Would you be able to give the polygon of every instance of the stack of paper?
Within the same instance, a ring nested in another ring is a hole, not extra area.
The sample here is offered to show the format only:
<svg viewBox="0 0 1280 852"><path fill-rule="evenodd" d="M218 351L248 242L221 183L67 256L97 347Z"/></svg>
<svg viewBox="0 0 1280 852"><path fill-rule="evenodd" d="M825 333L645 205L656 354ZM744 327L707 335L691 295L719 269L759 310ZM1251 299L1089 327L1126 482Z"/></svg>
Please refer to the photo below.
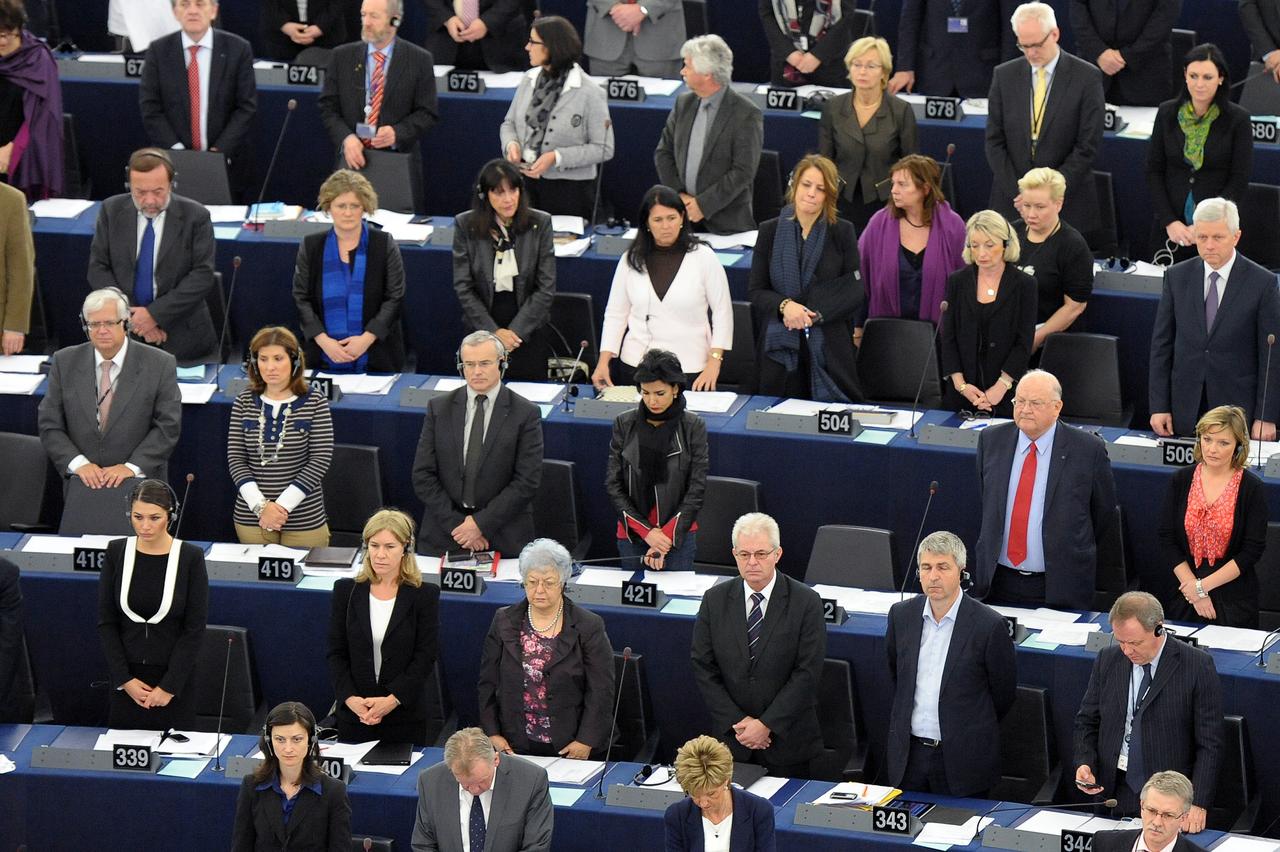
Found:
<svg viewBox="0 0 1280 852"><path fill-rule="evenodd" d="M747 231L724 235L710 234L699 234L698 238L717 250L726 250L742 247L753 248L757 237L757 230Z"/></svg>
<svg viewBox="0 0 1280 852"><path fill-rule="evenodd" d="M308 549L289 548L277 544L259 545L219 542L211 545L206 555L206 560L213 562L256 564L260 557L284 558L299 562L307 555Z"/></svg>
<svg viewBox="0 0 1280 852"><path fill-rule="evenodd" d="M1056 610L1045 607L1034 608L1036 609L998 605L993 607L998 612L1005 616L1018 619L1019 624L1031 630L1041 630L1053 626L1076 623L1080 616L1075 613Z"/></svg>
<svg viewBox="0 0 1280 852"><path fill-rule="evenodd" d="M552 215L552 227L554 232L559 233L569 233L581 236L585 233L585 221L582 216L564 215Z"/></svg>
<svg viewBox="0 0 1280 852"><path fill-rule="evenodd" d="M200 383L180 382L179 387L182 404L207 404L218 389L218 385L213 383Z"/></svg>
<svg viewBox="0 0 1280 852"><path fill-rule="evenodd" d="M1071 624L1059 623L1057 624L1050 624L1042 628L1038 638L1039 642L1082 647L1087 643L1089 634L1100 630L1102 625L1095 623L1079 623Z"/></svg>
<svg viewBox="0 0 1280 852"><path fill-rule="evenodd" d="M1049 810L1038 810L1016 826L1019 830L1050 835L1059 836L1064 829L1093 833L1098 831L1123 829L1131 827L1126 821L1093 816L1086 814Z"/></svg>
<svg viewBox="0 0 1280 852"><path fill-rule="evenodd" d="M940 850L955 845L968 845L973 839L976 833L984 829L995 820L988 818L982 819L979 826L980 817L976 815L960 825L954 825L938 822L926 823L913 842L918 845Z"/></svg>
<svg viewBox="0 0 1280 852"><path fill-rule="evenodd" d="M408 223L386 226L383 230L394 239L397 243L423 246L427 244L434 230L433 226L429 224Z"/></svg>
<svg viewBox="0 0 1280 852"><path fill-rule="evenodd" d="M737 394L733 392L721 391L685 391L685 396L688 407L692 410L703 413L715 413L720 414L727 413L737 398Z"/></svg>
<svg viewBox="0 0 1280 852"><path fill-rule="evenodd" d="M514 381L505 383L507 388L530 402L538 403L542 402L549 403L556 401L560 396L564 388L561 384L546 382L535 382Z"/></svg>
<svg viewBox="0 0 1280 852"><path fill-rule="evenodd" d="M42 365L48 362L48 356L40 355L9 355L0 357L0 372L9 373L40 374Z"/></svg>
<svg viewBox="0 0 1280 852"><path fill-rule="evenodd" d="M590 247L591 241L589 237L584 237L567 242L555 244L554 251L555 256L559 258L566 258L581 257L587 250Z"/></svg>
<svg viewBox="0 0 1280 852"><path fill-rule="evenodd" d="M1254 654L1260 653L1263 649L1262 644L1270 635L1266 631L1213 625L1206 625L1195 631L1194 635L1201 645L1210 648L1239 651ZM1277 637L1271 636L1271 641L1275 642Z"/></svg>
<svg viewBox="0 0 1280 852"><path fill-rule="evenodd" d="M30 209L33 214L39 218L64 219L74 219L88 209L93 206L94 202L89 200L62 198L51 198L37 201L31 205Z"/></svg>
<svg viewBox="0 0 1280 852"><path fill-rule="evenodd" d="M400 377L399 373L390 375L348 374L338 374L319 372L316 377L332 380L345 394L384 395L388 394L394 384Z"/></svg>
<svg viewBox="0 0 1280 852"><path fill-rule="evenodd" d="M586 567L573 581L582 586L597 586L609 588L620 588L623 581L630 578L633 572L628 569L621 569Z"/></svg>
<svg viewBox="0 0 1280 852"><path fill-rule="evenodd" d="M287 205L282 202L267 202L252 205L248 212L248 220L255 222L262 222L276 220L295 220L301 217L304 209L298 205Z"/></svg>
<svg viewBox="0 0 1280 852"><path fill-rule="evenodd" d="M658 589L670 596L676 595L701 598L705 592L725 578L718 575L699 574L692 571L659 571L645 570L642 581L657 585Z"/></svg>
<svg viewBox="0 0 1280 852"><path fill-rule="evenodd" d="M830 790L813 800L811 804L826 805L869 807L875 805L882 805L901 795L902 791L893 787L878 785L869 785L856 782L843 782L833 786Z"/></svg>
<svg viewBox="0 0 1280 852"><path fill-rule="evenodd" d="M214 756L215 743L219 744L218 753L222 753L230 743L232 737L228 734L222 734L219 741L218 735L212 732L180 731L171 732L161 741L162 731L112 729L98 736L94 747L94 751L109 751L113 746L126 745L146 746L164 755L207 757ZM186 737L186 742L179 742L174 739L174 734Z"/></svg>
<svg viewBox="0 0 1280 852"><path fill-rule="evenodd" d="M908 591L904 594L896 592L873 591L826 584L816 584L812 587L823 598L835 599L839 605L844 607L847 612L858 612L876 614L887 614L890 608L897 602L914 597L916 593Z"/></svg>
<svg viewBox="0 0 1280 852"><path fill-rule="evenodd" d="M105 549L108 543L119 536L100 535L60 536L31 535L21 550L30 553L66 554L71 555L76 548L95 549Z"/></svg>
<svg viewBox="0 0 1280 852"><path fill-rule="evenodd" d="M605 764L601 761L581 760L558 757L542 757L522 754L522 758L543 767L547 773L549 782L555 784L585 785L604 769Z"/></svg>
<svg viewBox="0 0 1280 852"><path fill-rule="evenodd" d="M481 71L480 75L487 89L513 89L518 87L520 82L527 72L523 71L497 72ZM437 75L440 73L437 68Z"/></svg>
<svg viewBox="0 0 1280 852"><path fill-rule="evenodd" d="M246 220L247 205L204 205L210 214L211 222L216 223L242 223Z"/></svg>
<svg viewBox="0 0 1280 852"><path fill-rule="evenodd" d="M19 395L32 395L44 380L44 376L19 373L0 373L0 394Z"/></svg>

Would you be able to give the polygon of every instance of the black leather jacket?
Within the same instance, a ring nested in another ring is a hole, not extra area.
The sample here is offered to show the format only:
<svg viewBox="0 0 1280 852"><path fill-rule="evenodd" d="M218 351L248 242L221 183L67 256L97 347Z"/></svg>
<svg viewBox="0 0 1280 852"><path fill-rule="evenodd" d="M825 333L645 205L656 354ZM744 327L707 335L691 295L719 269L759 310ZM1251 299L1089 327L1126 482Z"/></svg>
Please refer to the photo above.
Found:
<svg viewBox="0 0 1280 852"><path fill-rule="evenodd" d="M668 480L656 486L652 501L656 505L659 524L664 525L678 516L673 541L676 546L682 545L685 535L696 520L705 494L709 457L706 424L696 413L686 410L674 435L672 447L668 457ZM635 522L647 529L650 525L648 515L640 510L637 501L641 486L639 464L639 439L635 431L640 414L638 408L620 415L614 420L606 479L606 488L629 538L637 542L643 539L635 528Z"/></svg>

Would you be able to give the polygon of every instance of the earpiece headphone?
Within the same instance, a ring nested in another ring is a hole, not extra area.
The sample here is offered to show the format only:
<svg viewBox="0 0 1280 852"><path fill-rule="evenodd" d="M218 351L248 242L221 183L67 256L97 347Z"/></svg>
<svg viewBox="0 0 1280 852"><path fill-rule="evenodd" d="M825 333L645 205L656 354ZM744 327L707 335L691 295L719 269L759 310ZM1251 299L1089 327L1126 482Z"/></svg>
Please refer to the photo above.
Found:
<svg viewBox="0 0 1280 852"><path fill-rule="evenodd" d="M960 586L962 590L968 590L972 585L972 578L970 573L967 568L961 568L959 573L960 577ZM917 577L919 577L920 570L917 566Z"/></svg>
<svg viewBox="0 0 1280 852"><path fill-rule="evenodd" d="M397 15L392 15L389 21L389 25L394 28L399 28L401 24L401 18Z"/></svg>
<svg viewBox="0 0 1280 852"><path fill-rule="evenodd" d="M500 377L505 377L505 373L508 367L508 356L506 348L499 337L486 331L487 338L469 346L485 342L492 342L497 352L500 373ZM455 368L461 378L466 378L460 346L455 354Z"/></svg>
<svg viewBox="0 0 1280 852"><path fill-rule="evenodd" d="M290 358L291 368L290 378L297 378L302 373L302 362L299 350L290 352L288 348L279 343L273 343L265 345L278 345L285 349ZM261 379L257 365L258 351L250 350L244 360L244 369L247 375Z"/></svg>
<svg viewBox="0 0 1280 852"><path fill-rule="evenodd" d="M312 760L318 760L320 756L319 746L314 719L308 708L297 702L287 702L275 709L282 711L288 709L295 718L293 721L276 723L279 726L296 722L302 725L307 732L308 742L307 750ZM273 725L270 716L260 729L260 747L265 757L274 758L275 754L271 741L270 729Z"/></svg>
<svg viewBox="0 0 1280 852"><path fill-rule="evenodd" d="M128 296L116 286L102 288L112 292L118 296L125 308L124 327L126 334L130 333L131 329L129 318L131 306ZM87 338L90 336L90 328L82 310L80 317L80 325Z"/></svg>
<svg viewBox="0 0 1280 852"><path fill-rule="evenodd" d="M1177 249L1170 240L1166 239L1162 247L1155 252L1152 259L1152 263L1166 268L1174 264L1175 260L1175 253Z"/></svg>
<svg viewBox="0 0 1280 852"><path fill-rule="evenodd" d="M1153 629L1153 635L1158 637L1164 635L1166 631L1163 622L1158 622Z"/></svg>
<svg viewBox="0 0 1280 852"><path fill-rule="evenodd" d="M166 527L170 532L175 528L179 520L181 511L181 504L175 491L166 481L158 479L144 479L133 486L128 495L126 506L126 519L132 520L132 504L139 499L142 489L150 483L157 483L163 487L169 495L170 507L168 511L169 519Z"/></svg>
<svg viewBox="0 0 1280 852"><path fill-rule="evenodd" d="M1114 256L1106 259L1102 264L1102 271L1117 273L1125 273L1133 271L1134 267L1130 258L1119 256Z"/></svg>

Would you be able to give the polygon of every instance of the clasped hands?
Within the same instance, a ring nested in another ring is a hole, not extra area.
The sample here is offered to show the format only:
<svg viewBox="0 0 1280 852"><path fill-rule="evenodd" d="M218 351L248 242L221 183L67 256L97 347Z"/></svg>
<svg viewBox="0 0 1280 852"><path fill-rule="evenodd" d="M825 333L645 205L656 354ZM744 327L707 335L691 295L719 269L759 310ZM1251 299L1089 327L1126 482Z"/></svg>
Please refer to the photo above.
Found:
<svg viewBox="0 0 1280 852"><path fill-rule="evenodd" d="M344 138L342 145L344 158L349 168L356 170L364 168L366 164L363 141L353 133ZM377 149L389 149L394 147L396 143L396 135L393 125L382 125L377 127L375 134L370 141L370 147Z"/></svg>
<svg viewBox="0 0 1280 852"><path fill-rule="evenodd" d="M316 336L315 341L327 357L335 363L351 363L363 356L378 338L373 333L366 331L360 334L346 337L339 340L335 339L326 333L322 333Z"/></svg>
<svg viewBox="0 0 1280 852"><path fill-rule="evenodd" d="M1194 578L1181 583L1179 587L1179 593L1183 595L1188 604L1194 608L1197 614L1206 619L1216 620L1216 611L1210 597L1200 598L1196 586L1196 582Z"/></svg>
<svg viewBox="0 0 1280 852"><path fill-rule="evenodd" d="M639 3L616 3L609 11L609 16L622 31L633 35L638 34L646 18Z"/></svg>
<svg viewBox="0 0 1280 852"><path fill-rule="evenodd" d="M132 678L121 687L138 706L147 709L167 706L174 696L159 686L152 687L136 678Z"/></svg>
<svg viewBox="0 0 1280 852"><path fill-rule="evenodd" d="M460 17L454 16L445 21L445 28L451 39L458 43L474 42L483 38L487 33L487 26L482 19L478 17L473 20L470 25L464 25Z"/></svg>
<svg viewBox="0 0 1280 852"><path fill-rule="evenodd" d="M585 760L590 756L591 746L576 740L568 744L557 752L564 757L579 760ZM489 737L494 749L503 754L511 754L515 753L508 740L501 735L495 734Z"/></svg>
<svg viewBox="0 0 1280 852"><path fill-rule="evenodd" d="M486 537L482 534L473 516L469 514L463 521L451 531L451 537L461 547L473 551L483 551L489 549L489 544Z"/></svg>
<svg viewBox="0 0 1280 852"><path fill-rule="evenodd" d="M673 541L665 534L661 528L655 526L645 535L644 540L649 546L649 550L642 559L643 564L657 571L663 570L666 556L673 546Z"/></svg>
<svg viewBox="0 0 1280 852"><path fill-rule="evenodd" d="M167 333L162 330L146 307L131 307L130 312L130 331L134 334L141 337L150 344L157 345L164 343L167 339Z"/></svg>
<svg viewBox="0 0 1280 852"><path fill-rule="evenodd" d="M76 469L74 473L89 489L113 488L118 486L125 481L136 476L133 470L124 464L116 464L105 468L89 462Z"/></svg>
<svg viewBox="0 0 1280 852"><path fill-rule="evenodd" d="M312 45L315 41L323 35L323 31L316 25L297 22L287 22L280 28L282 33L295 44L306 46Z"/></svg>
<svg viewBox="0 0 1280 852"><path fill-rule="evenodd" d="M282 529L288 519L289 511L274 501L268 501L264 506L259 517L259 527L264 530L271 531L277 531Z"/></svg>
<svg viewBox="0 0 1280 852"><path fill-rule="evenodd" d="M354 696L348 697L344 703L364 725L376 725L387 715L400 704L397 698L393 695L378 697L366 697Z"/></svg>
<svg viewBox="0 0 1280 852"><path fill-rule="evenodd" d="M771 747L771 730L757 718L747 716L732 726L738 742L746 748L757 750L765 749Z"/></svg>
<svg viewBox="0 0 1280 852"><path fill-rule="evenodd" d="M810 74L817 70L822 63L813 53L797 50L793 50L787 57L786 62L794 67L802 74Z"/></svg>

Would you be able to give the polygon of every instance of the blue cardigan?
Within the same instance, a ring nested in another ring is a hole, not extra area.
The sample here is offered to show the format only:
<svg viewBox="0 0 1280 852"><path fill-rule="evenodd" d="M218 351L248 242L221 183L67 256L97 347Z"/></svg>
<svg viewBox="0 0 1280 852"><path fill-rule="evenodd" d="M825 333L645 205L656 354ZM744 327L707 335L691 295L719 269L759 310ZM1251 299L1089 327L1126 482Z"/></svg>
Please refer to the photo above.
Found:
<svg viewBox="0 0 1280 852"><path fill-rule="evenodd" d="M731 852L776 852L774 829L774 808L768 800L731 785L730 790L733 802L733 819L730 840ZM667 807L664 818L666 852L704 852L704 839L701 810L687 797Z"/></svg>

